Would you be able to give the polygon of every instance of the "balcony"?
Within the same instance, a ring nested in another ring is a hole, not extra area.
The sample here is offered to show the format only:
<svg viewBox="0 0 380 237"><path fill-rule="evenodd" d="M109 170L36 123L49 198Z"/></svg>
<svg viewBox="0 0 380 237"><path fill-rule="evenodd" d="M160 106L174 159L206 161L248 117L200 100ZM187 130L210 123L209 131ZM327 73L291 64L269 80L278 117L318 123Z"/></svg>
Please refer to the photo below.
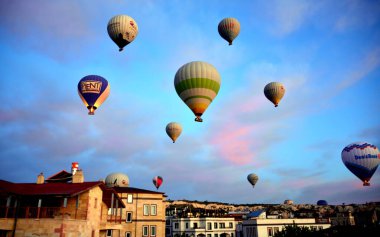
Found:
<svg viewBox="0 0 380 237"><path fill-rule="evenodd" d="M74 209L70 209L62 207L19 207L18 210L17 218L24 219L42 219L46 218L55 219L65 219L86 220L87 218L87 210ZM16 208L12 207L6 207L2 206L0 209L0 218L16 218Z"/></svg>

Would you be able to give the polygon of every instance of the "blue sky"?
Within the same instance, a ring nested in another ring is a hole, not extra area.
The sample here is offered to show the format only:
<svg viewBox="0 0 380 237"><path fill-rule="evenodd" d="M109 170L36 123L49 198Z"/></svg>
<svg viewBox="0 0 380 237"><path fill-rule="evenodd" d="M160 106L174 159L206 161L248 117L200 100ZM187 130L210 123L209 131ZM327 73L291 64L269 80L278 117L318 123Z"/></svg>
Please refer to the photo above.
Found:
<svg viewBox="0 0 380 237"><path fill-rule="evenodd" d="M313 203L322 198L333 204L376 201L380 201L380 175L378 170L372 178L370 187L363 187L360 180L348 171L341 161L341 150L354 141L366 141L380 147L380 103L378 99L380 84L380 1L343 0L339 1L263 1L142 0L88 1L4 0L0 3L1 94L0 121L0 179L16 182L35 182L40 171L49 176L63 169L69 170L75 160L83 170L87 181L103 179L111 172L124 172L130 177L130 186L153 190L152 178L158 174L165 180L160 189L171 199L203 200L236 203L281 203L287 198L299 203ZM221 88L218 95L203 116L204 123L194 123L194 115L180 99L174 89L174 75L181 66L191 61L205 61L215 66L221 75ZM77 84L82 77L93 74L103 76L110 82L111 94L94 116L89 116L77 93ZM134 18L139 28L138 37L121 52L108 36L106 27L109 19L117 14L125 14ZM224 17L236 17L241 25L241 31L231 47L218 35L217 25ZM280 81L286 86L286 94L277 109L263 95L263 86L272 81ZM171 120L183 125L183 133L174 145L166 135L165 127ZM251 171L260 177L256 187L252 189L246 178Z"/></svg>

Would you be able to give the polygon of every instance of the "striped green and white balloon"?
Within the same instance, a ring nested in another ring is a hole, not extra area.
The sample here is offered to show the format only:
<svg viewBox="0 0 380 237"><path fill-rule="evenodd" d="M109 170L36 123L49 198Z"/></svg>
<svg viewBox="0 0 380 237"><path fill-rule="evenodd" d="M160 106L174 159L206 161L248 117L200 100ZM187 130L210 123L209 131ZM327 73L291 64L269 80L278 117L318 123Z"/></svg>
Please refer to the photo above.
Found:
<svg viewBox="0 0 380 237"><path fill-rule="evenodd" d="M240 31L240 24L238 20L234 18L230 17L228 18L224 18L218 25L218 31L221 37L230 43L228 44L231 45L232 45L233 40L237 37Z"/></svg>
<svg viewBox="0 0 380 237"><path fill-rule="evenodd" d="M201 117L210 104L214 99L218 93L220 88L221 82L221 78L218 72L214 66L208 63L199 61L195 61L186 64L181 67L177 72L175 76L174 84L176 91L179 96L191 110L192 110L196 117L195 121L202 122Z"/></svg>
<svg viewBox="0 0 380 237"><path fill-rule="evenodd" d="M108 33L111 39L118 45L119 49L119 51L122 51L124 47L133 41L136 37L138 33L138 26L134 19L131 17L127 15L117 15L115 16L109 20L107 28Z"/></svg>
<svg viewBox="0 0 380 237"><path fill-rule="evenodd" d="M280 101L283 97L285 93L285 88L283 84L279 82L272 82L268 84L267 84L264 89L264 93L267 99L269 100L277 107Z"/></svg>

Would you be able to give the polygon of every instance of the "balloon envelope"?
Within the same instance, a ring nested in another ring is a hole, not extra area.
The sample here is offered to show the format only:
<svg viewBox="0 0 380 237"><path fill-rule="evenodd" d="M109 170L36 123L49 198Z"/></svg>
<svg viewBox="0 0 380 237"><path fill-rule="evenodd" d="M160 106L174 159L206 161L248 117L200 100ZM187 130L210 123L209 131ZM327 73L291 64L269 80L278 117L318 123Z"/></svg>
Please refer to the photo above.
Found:
<svg viewBox="0 0 380 237"><path fill-rule="evenodd" d="M269 100L277 107L280 101L283 97L285 93L285 88L283 84L279 82L272 82L268 84L267 84L264 89L264 93L267 99Z"/></svg>
<svg viewBox="0 0 380 237"><path fill-rule="evenodd" d="M182 126L178 123L174 122L170 122L172 123L167 124L166 128L166 132L172 140L174 144L175 142L180 135L182 131Z"/></svg>
<svg viewBox="0 0 380 237"><path fill-rule="evenodd" d="M233 40L237 37L240 31L240 24L238 20L234 18L230 17L228 18L224 18L218 25L218 31L221 37L227 41L228 43L229 41L229 45L232 45Z"/></svg>
<svg viewBox="0 0 380 237"><path fill-rule="evenodd" d="M157 189L157 191L163 182L163 178L160 176L155 176L153 179L153 183Z"/></svg>
<svg viewBox="0 0 380 237"><path fill-rule="evenodd" d="M253 173L252 173L248 175L247 178L247 179L252 186L253 187L254 187L258 180L259 179L257 175Z"/></svg>
<svg viewBox="0 0 380 237"><path fill-rule="evenodd" d="M327 201L325 200L318 200L317 203L317 205L324 205L324 206L328 205Z"/></svg>
<svg viewBox="0 0 380 237"><path fill-rule="evenodd" d="M192 111L196 117L195 121L202 122L201 117L210 104L214 99L218 93L220 88L221 83L221 79L219 74L215 67L208 63L199 61L195 61L186 64L179 68L175 76L174 84L176 91L179 96L184 102Z"/></svg>
<svg viewBox="0 0 380 237"><path fill-rule="evenodd" d="M343 162L348 169L356 176L363 181L363 186L368 186L370 185L369 181L375 172L380 162L380 153L377 147L369 143L363 142L357 142L348 145L343 149L341 154Z"/></svg>
<svg viewBox="0 0 380 237"><path fill-rule="evenodd" d="M89 115L94 115L94 111L104 102L109 95L110 91L110 86L107 80L104 78L100 76L94 75L84 76L79 82L78 85L78 93L83 102L88 109L89 111Z"/></svg>
<svg viewBox="0 0 380 237"><path fill-rule="evenodd" d="M119 47L119 51L122 51L124 47L133 41L136 37L138 33L138 28L137 24L133 18L127 15L117 15L110 19L107 26L107 30L110 37Z"/></svg>

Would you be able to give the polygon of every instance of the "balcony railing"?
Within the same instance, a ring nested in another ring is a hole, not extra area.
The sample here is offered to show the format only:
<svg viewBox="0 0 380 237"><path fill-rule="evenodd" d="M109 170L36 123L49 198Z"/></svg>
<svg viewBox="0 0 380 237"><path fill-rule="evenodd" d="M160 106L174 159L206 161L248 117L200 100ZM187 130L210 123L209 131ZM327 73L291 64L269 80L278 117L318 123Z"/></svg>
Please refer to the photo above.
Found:
<svg viewBox="0 0 380 237"><path fill-rule="evenodd" d="M18 210L17 218L27 218L40 219L45 218L60 219L58 218L64 219L68 219L87 220L87 210L74 209L69 209L62 207L19 207ZM0 207L0 218L15 218L17 209L14 207Z"/></svg>

